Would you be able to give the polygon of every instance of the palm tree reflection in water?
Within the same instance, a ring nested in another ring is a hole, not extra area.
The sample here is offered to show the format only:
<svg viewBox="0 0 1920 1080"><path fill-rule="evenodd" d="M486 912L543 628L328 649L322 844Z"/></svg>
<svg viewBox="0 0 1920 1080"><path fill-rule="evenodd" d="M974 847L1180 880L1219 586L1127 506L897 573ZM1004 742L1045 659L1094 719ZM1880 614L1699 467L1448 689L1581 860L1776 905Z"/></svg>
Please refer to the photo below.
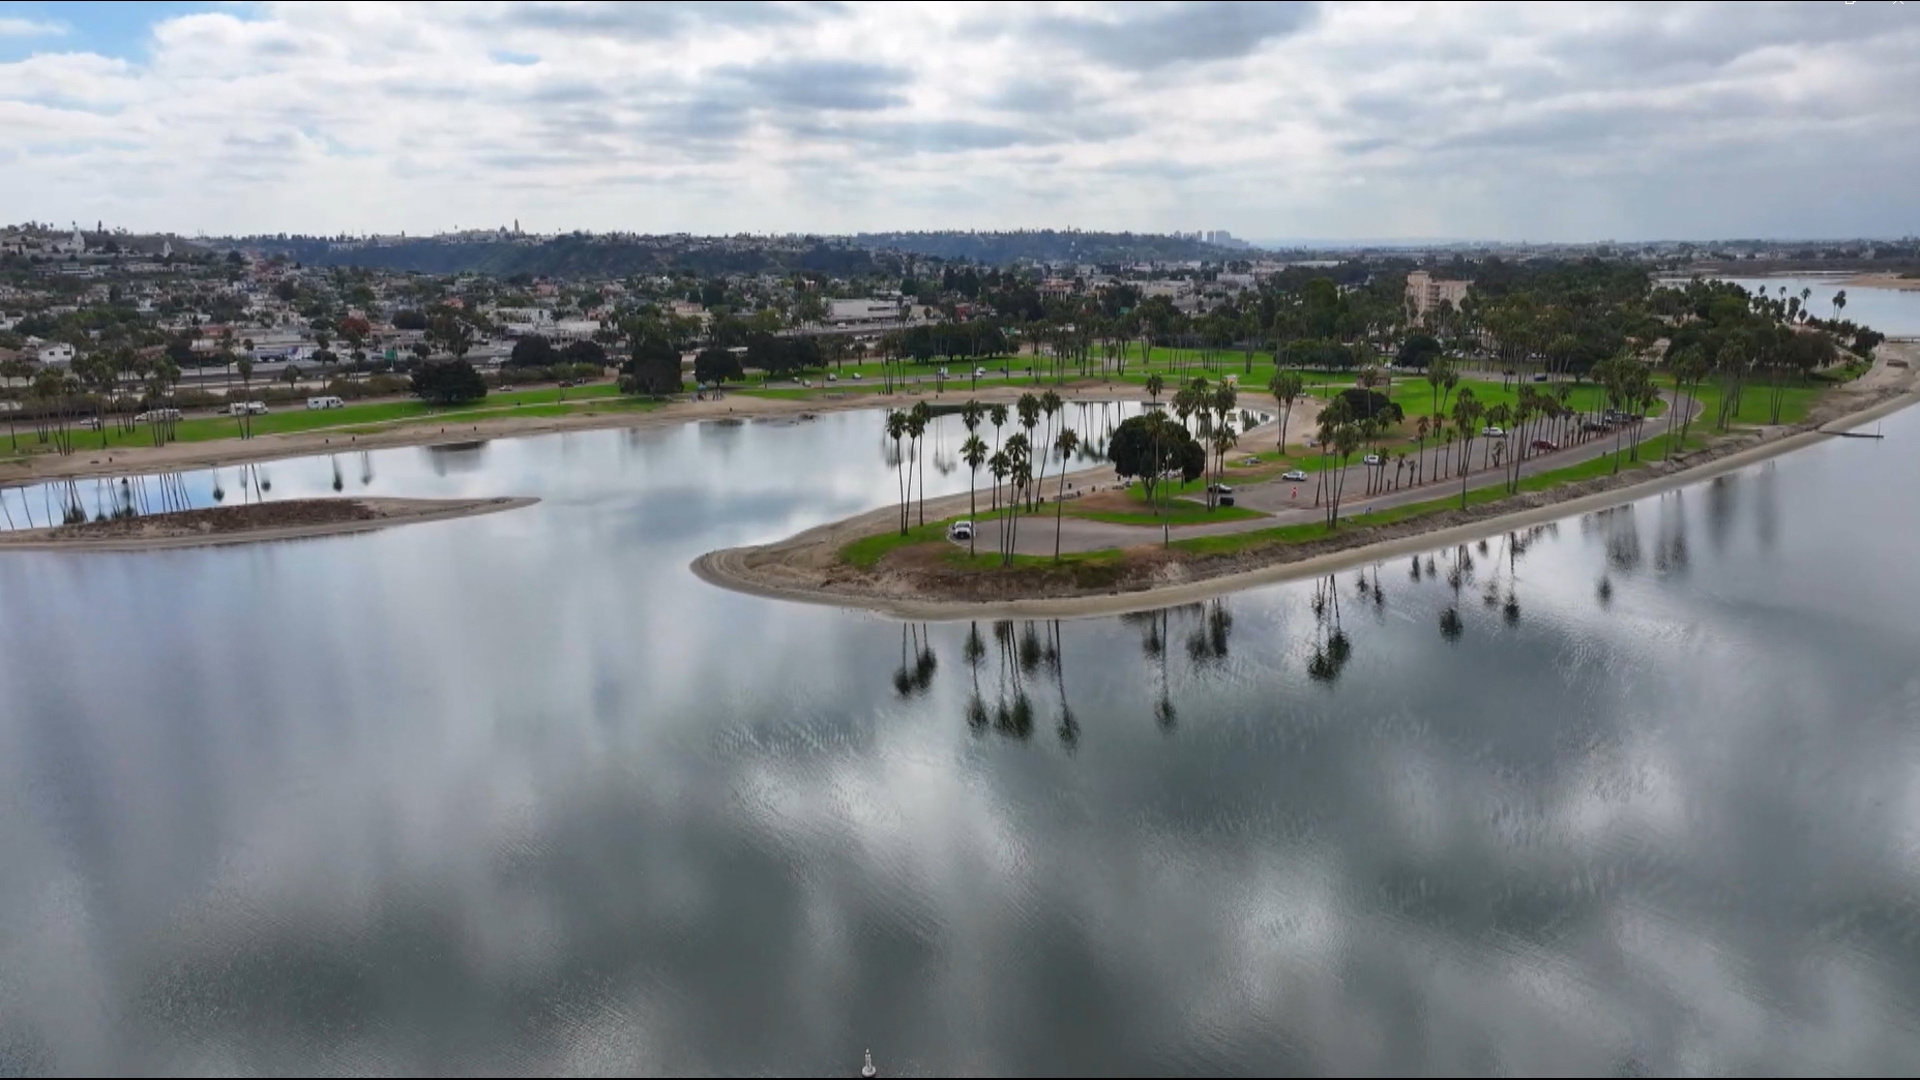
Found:
<svg viewBox="0 0 1920 1080"><path fill-rule="evenodd" d="M902 628L901 663L894 673L893 680L895 691L902 699L926 692L930 687L938 663L924 625L904 624Z"/></svg>

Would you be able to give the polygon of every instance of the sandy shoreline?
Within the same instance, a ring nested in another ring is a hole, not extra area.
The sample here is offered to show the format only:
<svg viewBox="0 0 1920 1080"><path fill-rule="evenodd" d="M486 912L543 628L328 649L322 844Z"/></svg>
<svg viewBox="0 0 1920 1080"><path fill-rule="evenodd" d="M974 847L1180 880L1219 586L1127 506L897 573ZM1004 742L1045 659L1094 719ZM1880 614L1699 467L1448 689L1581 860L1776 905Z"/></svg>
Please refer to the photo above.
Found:
<svg viewBox="0 0 1920 1080"><path fill-rule="evenodd" d="M205 510L145 515L125 523L144 534L135 536L105 535L95 539L77 534L90 526L40 528L0 533L0 551L81 552L130 552L246 544L350 534L400 526L458 519L522 508L538 503L536 498L495 497L483 499L325 498L256 504L262 510L290 510L306 502L351 505L369 515L359 518L198 533L170 527L178 520L191 515L242 509L237 507L218 507Z"/></svg>
<svg viewBox="0 0 1920 1080"><path fill-rule="evenodd" d="M982 619L1102 617L1199 602L1239 590L1311 577L1611 508L1718 476L1822 441L1920 402L1920 378L1913 369L1889 366L1884 353L1874 371L1849 388L1835 392L1855 399L1852 411L1843 411L1848 398L1835 397L1831 416L1744 447L1728 442L1704 461L1586 494L1571 488L1555 499L1550 492L1521 497L1535 503L1461 524L1421 528L1418 520L1408 523L1405 533L1356 546L1197 579L1171 581L1141 589L1049 597L978 601L885 593L880 579L840 565L836 553L848 541L884 529L896 511L890 506L808 531L771 545L709 552L693 562L691 570L709 584L768 598L858 610L918 621ZM1914 348L1893 349L1912 364Z"/></svg>
<svg viewBox="0 0 1920 1080"><path fill-rule="evenodd" d="M648 412L583 413L564 417L507 417L439 426L423 422L371 434L351 435L339 429L262 436L249 440L222 440L93 452L80 445L72 455L36 454L23 464L0 464L0 488L25 486L48 480L144 475L273 461L297 457L608 429L643 429L725 417L748 419L865 409L906 408L918 402L957 405L971 398L986 403L1014 403L1022 394L1053 389L1067 397L1107 392L1138 394L1128 383L1116 388L1102 379L1087 379L1062 384L1003 386L973 392L951 389L944 393L856 394L799 399L773 399L733 396L717 401L677 401ZM84 444L84 434L76 434L76 441Z"/></svg>
<svg viewBox="0 0 1920 1080"><path fill-rule="evenodd" d="M1848 277L1842 283L1845 287L1886 289L1900 291L1920 291L1920 278L1906 278L1890 273L1864 273Z"/></svg>

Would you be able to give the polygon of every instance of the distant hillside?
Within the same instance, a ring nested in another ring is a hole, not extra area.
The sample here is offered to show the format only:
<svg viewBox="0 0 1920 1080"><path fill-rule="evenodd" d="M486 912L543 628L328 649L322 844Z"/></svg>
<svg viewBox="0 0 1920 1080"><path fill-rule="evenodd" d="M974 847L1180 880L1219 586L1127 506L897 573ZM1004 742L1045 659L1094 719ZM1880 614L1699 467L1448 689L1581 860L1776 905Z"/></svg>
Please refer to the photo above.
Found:
<svg viewBox="0 0 1920 1080"><path fill-rule="evenodd" d="M281 253L307 266L354 266L435 274L482 273L502 278L517 275L560 278L622 276L684 270L706 275L777 273L815 271L840 276L897 272L898 266L864 248L822 239L594 236L579 233L544 240L427 238L371 242L342 242L319 238L250 237L238 241L240 246L265 254Z"/></svg>
<svg viewBox="0 0 1920 1080"><path fill-rule="evenodd" d="M967 232L959 231L860 233L853 238L860 245L948 259L1000 265L1019 261L1109 263L1144 261L1217 261L1247 257L1246 249L1230 248L1165 235L1044 230L1004 232Z"/></svg>
<svg viewBox="0 0 1920 1080"><path fill-rule="evenodd" d="M314 237L246 237L233 243L261 254L283 254L308 266L352 266L436 274L482 273L494 276L576 277L617 276L685 270L705 275L748 274L816 271L844 278L866 274L892 275L904 270L902 254L999 265L1020 261L1107 263L1146 261L1221 260L1245 256L1247 252L1164 235L1041 230L1017 232L944 232L860 234L854 237L713 237L574 234L539 240L508 236L436 237L351 241Z"/></svg>

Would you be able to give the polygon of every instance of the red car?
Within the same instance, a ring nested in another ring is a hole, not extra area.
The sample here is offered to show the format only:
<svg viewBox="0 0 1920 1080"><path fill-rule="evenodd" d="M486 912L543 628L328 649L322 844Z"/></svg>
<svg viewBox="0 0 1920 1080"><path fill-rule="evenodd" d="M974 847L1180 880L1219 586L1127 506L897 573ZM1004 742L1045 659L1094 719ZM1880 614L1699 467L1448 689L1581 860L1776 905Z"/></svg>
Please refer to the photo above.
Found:
<svg viewBox="0 0 1920 1080"><path fill-rule="evenodd" d="M1544 452L1558 451L1559 447L1556 443L1546 439L1536 439L1531 444L1531 449L1535 451Z"/></svg>

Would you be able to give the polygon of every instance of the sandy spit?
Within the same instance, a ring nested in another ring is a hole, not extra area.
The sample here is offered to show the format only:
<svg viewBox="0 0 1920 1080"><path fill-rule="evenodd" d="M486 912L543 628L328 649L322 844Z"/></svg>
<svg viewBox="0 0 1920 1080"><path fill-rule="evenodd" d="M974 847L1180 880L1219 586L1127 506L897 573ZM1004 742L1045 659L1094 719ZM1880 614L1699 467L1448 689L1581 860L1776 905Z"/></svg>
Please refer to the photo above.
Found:
<svg viewBox="0 0 1920 1080"><path fill-rule="evenodd" d="M1095 618L1190 604L1249 588L1320 576L1397 557L1467 543L1493 535L1608 509L1712 478L1817 443L1920 402L1920 390L1914 371L1881 364L1854 385L1871 401L1856 410L1827 418L1818 415L1808 429L1777 435L1690 466L1617 487L1466 523L1398 536L1380 542L1238 572L1132 591L1062 597L980 602L850 591L862 585L855 572L835 568L838 548L846 542L882 529L895 511L889 507L814 529L767 547L730 549L704 554L691 565L693 572L710 584L767 598L866 611L917 622L1038 618ZM1894 349L1904 358L1920 350Z"/></svg>

